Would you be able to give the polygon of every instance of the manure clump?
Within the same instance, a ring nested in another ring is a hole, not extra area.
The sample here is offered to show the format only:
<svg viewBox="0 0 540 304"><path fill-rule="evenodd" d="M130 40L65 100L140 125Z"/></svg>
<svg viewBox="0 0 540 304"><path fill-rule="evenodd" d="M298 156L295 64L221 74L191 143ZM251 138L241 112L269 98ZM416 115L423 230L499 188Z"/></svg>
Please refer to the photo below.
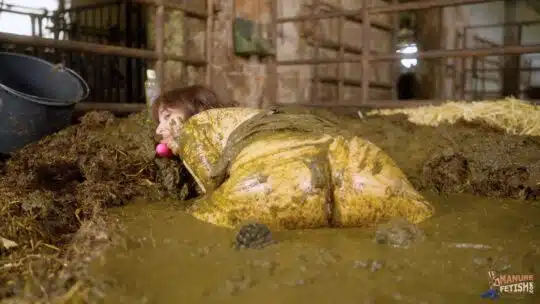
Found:
<svg viewBox="0 0 540 304"><path fill-rule="evenodd" d="M10 156L3 156L0 161L0 301L17 296L17 303L37 301L42 298L59 299L90 296L89 279L84 276L84 264L110 242L108 232L114 224L104 220L104 209L126 204L136 198L152 201L168 196L184 199L189 193L183 185L187 174L178 160L156 160L154 153L154 128L143 112L123 119L117 119L109 112L91 112L81 118L81 122L27 146Z"/></svg>

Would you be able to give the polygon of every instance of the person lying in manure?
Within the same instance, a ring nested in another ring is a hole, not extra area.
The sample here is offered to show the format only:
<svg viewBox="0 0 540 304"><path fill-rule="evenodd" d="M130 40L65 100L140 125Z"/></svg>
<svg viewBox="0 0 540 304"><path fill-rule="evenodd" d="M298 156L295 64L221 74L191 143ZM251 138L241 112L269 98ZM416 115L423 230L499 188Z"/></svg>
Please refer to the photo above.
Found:
<svg viewBox="0 0 540 304"><path fill-rule="evenodd" d="M231 228L254 221L279 229L297 229L327 227L368 227L395 217L402 217L413 223L418 223L432 216L434 212L432 205L415 190L402 171L388 155L377 146L342 127L337 119L315 114L308 110L278 109L267 110L243 107L234 107L221 101L212 90L203 86L192 86L166 92L156 100L152 109L153 117L158 124L156 133L174 154L178 156L197 182L204 195L196 200L189 211L196 218L214 224Z"/></svg>

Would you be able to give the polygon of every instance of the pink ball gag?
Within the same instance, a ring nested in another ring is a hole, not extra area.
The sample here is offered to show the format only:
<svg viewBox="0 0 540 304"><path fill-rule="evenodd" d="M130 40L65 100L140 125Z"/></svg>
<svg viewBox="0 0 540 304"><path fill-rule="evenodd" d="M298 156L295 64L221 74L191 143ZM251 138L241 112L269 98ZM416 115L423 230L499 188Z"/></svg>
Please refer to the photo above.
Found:
<svg viewBox="0 0 540 304"><path fill-rule="evenodd" d="M162 143L161 143L156 146L156 154L161 157L168 158L172 156L173 154L166 144Z"/></svg>

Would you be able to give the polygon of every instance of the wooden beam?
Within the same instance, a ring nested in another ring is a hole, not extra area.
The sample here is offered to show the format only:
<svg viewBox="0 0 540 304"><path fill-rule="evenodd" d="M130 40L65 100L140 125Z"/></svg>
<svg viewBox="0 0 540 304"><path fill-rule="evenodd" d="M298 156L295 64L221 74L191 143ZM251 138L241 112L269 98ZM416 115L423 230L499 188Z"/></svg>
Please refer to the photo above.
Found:
<svg viewBox="0 0 540 304"><path fill-rule="evenodd" d="M57 49L67 51L71 51L86 52L94 54L128 57L146 59L157 60L159 56L156 52L149 50L124 47L85 42L66 40L57 40L6 33L0 32L0 43L24 45L31 47L43 47ZM184 56L172 54L164 54L164 60L170 60L183 62L190 65L199 66L204 66L207 62L203 59L189 58Z"/></svg>
<svg viewBox="0 0 540 304"><path fill-rule="evenodd" d="M511 56L507 56L503 58L504 63L502 87L502 96L513 96L518 97L520 88L520 74L519 70L520 64L520 55L513 55ZM504 46L511 46L520 45L520 36L521 26L507 26L503 28L504 36ZM517 5L518 1L512 0L504 0L504 23L512 23L516 22L517 14Z"/></svg>
<svg viewBox="0 0 540 304"><path fill-rule="evenodd" d="M108 111L113 113L119 115L129 114L142 111L146 108L146 104L136 103L118 103L96 102L81 102L76 104L74 109L75 115L79 115L94 111Z"/></svg>

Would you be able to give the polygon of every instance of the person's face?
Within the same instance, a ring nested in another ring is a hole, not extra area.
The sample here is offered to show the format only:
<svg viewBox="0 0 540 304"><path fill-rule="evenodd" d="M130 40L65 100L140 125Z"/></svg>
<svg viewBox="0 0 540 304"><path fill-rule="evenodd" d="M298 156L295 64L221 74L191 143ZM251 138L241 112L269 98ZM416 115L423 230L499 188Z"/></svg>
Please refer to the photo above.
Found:
<svg viewBox="0 0 540 304"><path fill-rule="evenodd" d="M156 135L161 136L161 141L159 142L166 144L170 149L175 150L178 144L175 140L179 136L182 129L182 124L184 120L184 114L182 111L175 109L160 107L158 112L159 124L156 130Z"/></svg>

